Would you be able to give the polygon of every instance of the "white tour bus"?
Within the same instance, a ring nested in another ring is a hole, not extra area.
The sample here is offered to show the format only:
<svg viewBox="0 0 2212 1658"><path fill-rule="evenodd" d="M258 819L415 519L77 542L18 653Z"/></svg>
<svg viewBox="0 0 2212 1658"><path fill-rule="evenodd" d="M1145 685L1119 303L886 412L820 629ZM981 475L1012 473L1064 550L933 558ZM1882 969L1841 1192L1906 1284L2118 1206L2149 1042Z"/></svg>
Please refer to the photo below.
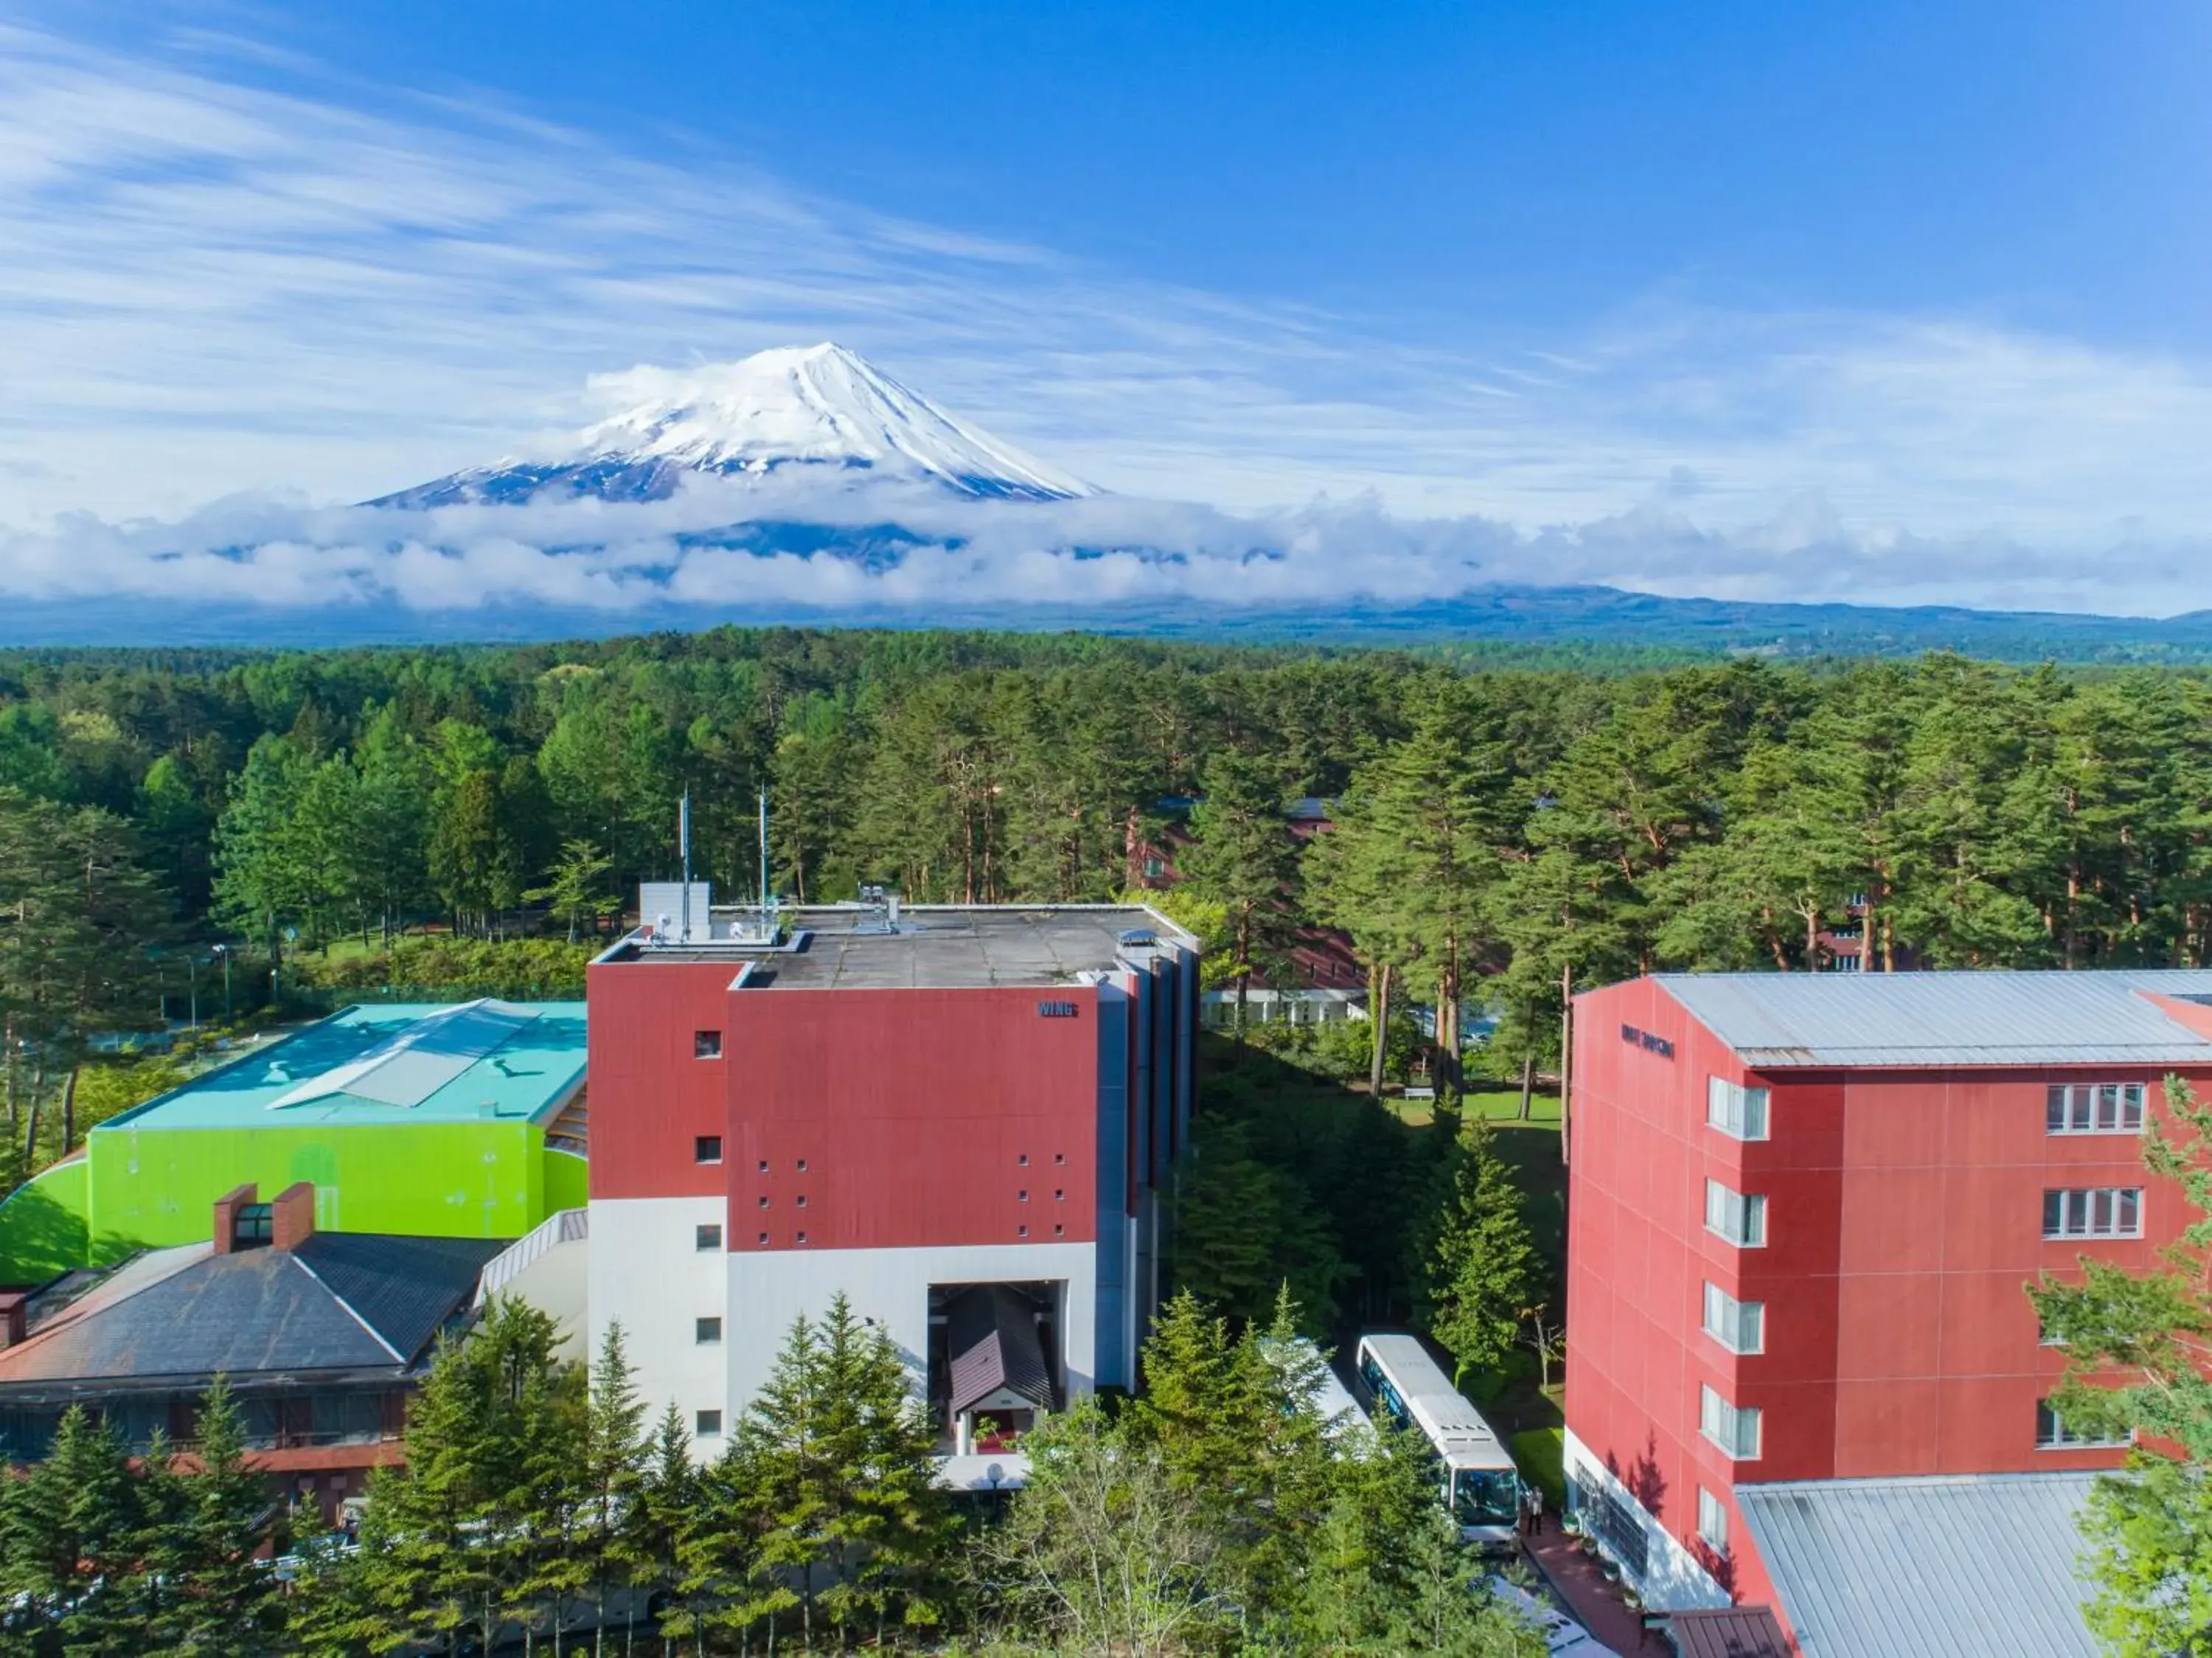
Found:
<svg viewBox="0 0 2212 1658"><path fill-rule="evenodd" d="M1356 1350L1356 1371L1376 1410L1425 1438L1439 1466L1439 1495L1457 1522L1462 1539L1487 1545L1510 1546L1516 1531L1522 1486L1511 1459L1490 1423L1454 1387L1417 1338L1402 1334L1372 1334L1361 1337Z"/></svg>
<svg viewBox="0 0 2212 1658"><path fill-rule="evenodd" d="M1314 1378L1309 1400L1323 1425L1328 1441L1340 1449L1346 1448L1354 1436L1371 1433L1367 1413L1322 1356L1317 1344L1305 1337L1293 1337L1287 1344L1291 1350L1279 1354L1273 1340L1264 1337L1260 1339L1269 1357L1285 1368L1293 1363L1313 1371Z"/></svg>

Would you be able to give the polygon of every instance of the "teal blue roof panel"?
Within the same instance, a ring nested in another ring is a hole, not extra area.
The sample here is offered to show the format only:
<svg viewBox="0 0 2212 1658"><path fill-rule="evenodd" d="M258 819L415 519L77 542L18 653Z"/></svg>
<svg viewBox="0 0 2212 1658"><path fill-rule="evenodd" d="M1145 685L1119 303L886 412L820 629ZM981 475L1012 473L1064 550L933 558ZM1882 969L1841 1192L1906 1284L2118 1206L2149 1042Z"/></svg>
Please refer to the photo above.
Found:
<svg viewBox="0 0 2212 1658"><path fill-rule="evenodd" d="M586 1014L583 1002L514 1003L484 1000L464 1003L356 1004L238 1058L100 1125L93 1133L180 1130L543 1120L556 1112L582 1083L586 1061Z"/></svg>

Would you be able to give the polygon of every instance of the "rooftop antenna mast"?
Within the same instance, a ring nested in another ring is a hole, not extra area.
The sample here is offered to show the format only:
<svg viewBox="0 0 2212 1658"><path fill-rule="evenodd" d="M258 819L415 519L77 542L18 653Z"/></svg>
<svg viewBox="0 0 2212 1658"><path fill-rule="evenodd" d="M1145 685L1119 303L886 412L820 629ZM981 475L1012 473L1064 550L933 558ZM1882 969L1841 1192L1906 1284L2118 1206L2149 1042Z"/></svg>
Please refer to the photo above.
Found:
<svg viewBox="0 0 2212 1658"><path fill-rule="evenodd" d="M692 870L690 851L690 807L688 790L680 796L678 831L682 869L679 941L687 943L690 942L690 913Z"/></svg>
<svg viewBox="0 0 2212 1658"><path fill-rule="evenodd" d="M758 824L760 895L760 908L763 925L765 930L770 922L771 904L769 842L769 792L763 787L758 795Z"/></svg>

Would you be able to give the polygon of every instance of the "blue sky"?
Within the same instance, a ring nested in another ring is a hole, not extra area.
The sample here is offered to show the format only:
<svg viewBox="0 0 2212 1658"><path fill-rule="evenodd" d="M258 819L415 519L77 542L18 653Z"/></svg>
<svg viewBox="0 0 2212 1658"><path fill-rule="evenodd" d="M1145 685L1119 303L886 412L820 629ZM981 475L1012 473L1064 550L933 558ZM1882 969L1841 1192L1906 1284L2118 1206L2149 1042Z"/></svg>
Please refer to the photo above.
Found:
<svg viewBox="0 0 2212 1658"><path fill-rule="evenodd" d="M593 415L590 375L834 337L964 415L1119 492L1252 512L1371 493L1379 510L1429 522L1475 517L1525 539L1520 576L1602 579L1664 591L2176 609L2212 605L2202 457L2212 438L2212 299L2200 206L2212 174L2211 13L2199 4L1511 5L690 3L622 9L556 0L305 6L0 2L0 527L188 514L237 494L341 503L495 455Z"/></svg>

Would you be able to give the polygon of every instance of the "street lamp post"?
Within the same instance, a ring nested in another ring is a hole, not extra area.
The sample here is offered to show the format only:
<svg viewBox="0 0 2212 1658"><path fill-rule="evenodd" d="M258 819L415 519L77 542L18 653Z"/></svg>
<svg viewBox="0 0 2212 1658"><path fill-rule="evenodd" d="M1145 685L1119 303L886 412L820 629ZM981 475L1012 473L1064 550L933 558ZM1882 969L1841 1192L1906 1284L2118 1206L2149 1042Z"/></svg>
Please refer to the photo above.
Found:
<svg viewBox="0 0 2212 1658"><path fill-rule="evenodd" d="M231 974L231 954L227 944L219 942L212 946L213 953L222 960L223 967L225 1021L227 1025L233 1021Z"/></svg>

